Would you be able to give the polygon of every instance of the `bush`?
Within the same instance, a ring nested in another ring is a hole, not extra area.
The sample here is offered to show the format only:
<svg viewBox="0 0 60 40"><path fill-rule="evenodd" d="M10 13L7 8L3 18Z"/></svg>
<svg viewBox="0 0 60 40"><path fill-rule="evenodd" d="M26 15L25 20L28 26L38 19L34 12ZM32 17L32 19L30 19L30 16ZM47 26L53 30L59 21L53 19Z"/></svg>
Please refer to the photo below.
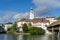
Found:
<svg viewBox="0 0 60 40"><path fill-rule="evenodd" d="M41 28L33 27L32 26L29 30L29 33L32 35L43 35L45 32L46 31Z"/></svg>

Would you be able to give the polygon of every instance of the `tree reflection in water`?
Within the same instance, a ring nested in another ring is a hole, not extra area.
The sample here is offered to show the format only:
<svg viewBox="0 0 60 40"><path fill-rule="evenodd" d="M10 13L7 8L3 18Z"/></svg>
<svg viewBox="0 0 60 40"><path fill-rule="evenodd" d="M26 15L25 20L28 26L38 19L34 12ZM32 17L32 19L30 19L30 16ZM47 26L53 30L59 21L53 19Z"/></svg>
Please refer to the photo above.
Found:
<svg viewBox="0 0 60 40"><path fill-rule="evenodd" d="M38 36L26 35L20 35L8 34L0 34L0 40L58 40L58 39L57 35L42 35Z"/></svg>

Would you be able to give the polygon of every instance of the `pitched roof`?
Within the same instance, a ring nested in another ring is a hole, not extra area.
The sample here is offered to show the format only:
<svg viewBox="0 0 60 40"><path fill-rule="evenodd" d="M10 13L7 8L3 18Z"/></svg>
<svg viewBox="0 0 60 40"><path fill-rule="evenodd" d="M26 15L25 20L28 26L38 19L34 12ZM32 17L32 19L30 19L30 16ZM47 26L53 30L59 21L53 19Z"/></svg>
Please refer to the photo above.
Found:
<svg viewBox="0 0 60 40"><path fill-rule="evenodd" d="M42 22L46 23L50 21L48 20L47 20L44 18L36 18L32 19L22 19L17 22L21 21L32 22L36 23L37 22Z"/></svg>
<svg viewBox="0 0 60 40"><path fill-rule="evenodd" d="M33 20L33 22L42 22L45 23L50 21L48 20L47 20L44 18L36 18L31 20Z"/></svg>
<svg viewBox="0 0 60 40"><path fill-rule="evenodd" d="M49 17L45 17L48 18L56 18L52 16L47 16Z"/></svg>
<svg viewBox="0 0 60 40"><path fill-rule="evenodd" d="M8 24L12 24L12 22L7 22L9 23L5 23Z"/></svg>
<svg viewBox="0 0 60 40"><path fill-rule="evenodd" d="M50 23L50 26L54 26L60 24L60 20L59 20L55 22L54 21L51 25Z"/></svg>

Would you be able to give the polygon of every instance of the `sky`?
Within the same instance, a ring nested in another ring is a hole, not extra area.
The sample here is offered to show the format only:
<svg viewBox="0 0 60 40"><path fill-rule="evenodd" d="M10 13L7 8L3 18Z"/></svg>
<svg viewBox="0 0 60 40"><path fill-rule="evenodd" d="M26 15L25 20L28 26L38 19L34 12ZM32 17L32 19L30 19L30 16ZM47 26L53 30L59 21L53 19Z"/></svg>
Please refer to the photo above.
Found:
<svg viewBox="0 0 60 40"><path fill-rule="evenodd" d="M60 0L0 0L0 23L5 23L11 21L9 22L14 22L22 18L29 18L29 14L31 6L33 8L35 17L41 17L52 16L56 17L60 16Z"/></svg>

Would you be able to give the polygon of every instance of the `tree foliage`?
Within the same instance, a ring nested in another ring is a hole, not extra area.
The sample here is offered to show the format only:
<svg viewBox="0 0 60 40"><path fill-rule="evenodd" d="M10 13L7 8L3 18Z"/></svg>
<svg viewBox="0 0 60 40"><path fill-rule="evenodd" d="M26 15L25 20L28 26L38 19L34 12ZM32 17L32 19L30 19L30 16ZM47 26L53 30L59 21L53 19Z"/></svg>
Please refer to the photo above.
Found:
<svg viewBox="0 0 60 40"><path fill-rule="evenodd" d="M29 23L29 27L33 26L31 25L33 24Z"/></svg>
<svg viewBox="0 0 60 40"><path fill-rule="evenodd" d="M4 27L4 24L2 24L2 27Z"/></svg>
<svg viewBox="0 0 60 40"><path fill-rule="evenodd" d="M15 32L17 29L17 22L15 22L12 27Z"/></svg>
<svg viewBox="0 0 60 40"><path fill-rule="evenodd" d="M33 35L43 35L45 32L46 31L41 28L33 27L31 27L29 31L30 34Z"/></svg>
<svg viewBox="0 0 60 40"><path fill-rule="evenodd" d="M8 28L8 32L11 33L12 33L16 32L17 28L17 22L16 22L11 26L13 27Z"/></svg>
<svg viewBox="0 0 60 40"><path fill-rule="evenodd" d="M22 27L23 31L23 32L27 33L28 31L28 27L26 23L24 23Z"/></svg>
<svg viewBox="0 0 60 40"><path fill-rule="evenodd" d="M56 19L60 20L60 16Z"/></svg>

